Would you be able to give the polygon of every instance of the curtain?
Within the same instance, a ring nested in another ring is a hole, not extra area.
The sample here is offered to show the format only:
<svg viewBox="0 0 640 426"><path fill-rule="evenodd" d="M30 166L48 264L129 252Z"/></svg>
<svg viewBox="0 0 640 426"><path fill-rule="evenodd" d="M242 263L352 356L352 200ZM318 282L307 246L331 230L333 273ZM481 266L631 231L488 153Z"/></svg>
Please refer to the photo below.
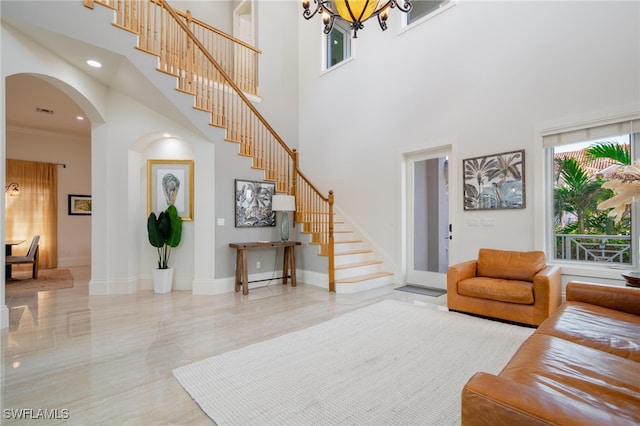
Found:
<svg viewBox="0 0 640 426"><path fill-rule="evenodd" d="M17 183L19 187L19 194L13 195L5 191L5 212L6 226L5 231L7 240L26 240L22 245L14 247L14 255L22 255L26 253L34 235L40 235L39 248L39 258L38 267L43 268L57 268L57 214L58 210L57 199L57 164L6 159L6 184Z"/></svg>

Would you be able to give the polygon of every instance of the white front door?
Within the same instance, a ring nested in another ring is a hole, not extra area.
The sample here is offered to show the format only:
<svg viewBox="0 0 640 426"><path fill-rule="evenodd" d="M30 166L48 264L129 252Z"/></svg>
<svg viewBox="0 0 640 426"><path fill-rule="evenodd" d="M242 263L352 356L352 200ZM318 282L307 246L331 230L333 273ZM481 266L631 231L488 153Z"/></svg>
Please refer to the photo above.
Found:
<svg viewBox="0 0 640 426"><path fill-rule="evenodd" d="M405 155L406 167L406 225L407 232L406 239L407 283L437 288L446 289L446 274L449 264L449 242L451 235L449 212L449 179L448 175L450 148L444 148L435 150L424 151Z"/></svg>

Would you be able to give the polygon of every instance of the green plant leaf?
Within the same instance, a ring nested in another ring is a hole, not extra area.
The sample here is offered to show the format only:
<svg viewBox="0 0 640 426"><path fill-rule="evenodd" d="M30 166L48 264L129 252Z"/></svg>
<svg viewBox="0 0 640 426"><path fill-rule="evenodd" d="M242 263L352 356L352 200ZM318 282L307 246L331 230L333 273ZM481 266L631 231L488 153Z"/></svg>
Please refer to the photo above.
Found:
<svg viewBox="0 0 640 426"><path fill-rule="evenodd" d="M158 227L160 234L161 238L163 239L163 243L167 244L167 242L171 237L171 231L172 233L171 224L171 220L169 215L166 211L162 211L158 217Z"/></svg>
<svg viewBox="0 0 640 426"><path fill-rule="evenodd" d="M164 239L161 235L160 230L158 226L158 220L154 212L149 215L147 223L148 235L150 244L154 247L159 248L164 245Z"/></svg>
<svg viewBox="0 0 640 426"><path fill-rule="evenodd" d="M182 224L182 220L178 213L176 208L174 205L170 205L166 210L167 216L169 217L170 223L171 232L169 236L166 241L167 245L174 247L178 246L181 240Z"/></svg>

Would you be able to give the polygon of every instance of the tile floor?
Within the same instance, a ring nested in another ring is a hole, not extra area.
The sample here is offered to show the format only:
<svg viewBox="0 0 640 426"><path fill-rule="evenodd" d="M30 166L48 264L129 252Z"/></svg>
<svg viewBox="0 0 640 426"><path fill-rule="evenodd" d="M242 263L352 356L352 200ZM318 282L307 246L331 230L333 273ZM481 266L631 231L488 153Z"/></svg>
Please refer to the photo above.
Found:
<svg viewBox="0 0 640 426"><path fill-rule="evenodd" d="M209 425L213 422L203 413L173 377L171 371L176 367L322 322L341 314L384 299L391 298L429 307L446 306L446 295L435 298L383 288L356 294L333 294L317 287L300 284L295 288L276 284L253 290L246 297L236 292L214 296L194 296L187 291L159 295L147 290L134 295L88 296L89 268L72 268L74 288L21 296L6 301L10 312L10 328L2 331L1 424L133 425ZM53 420L34 419L45 415L57 417ZM13 417L20 414L31 418L19 420Z"/></svg>

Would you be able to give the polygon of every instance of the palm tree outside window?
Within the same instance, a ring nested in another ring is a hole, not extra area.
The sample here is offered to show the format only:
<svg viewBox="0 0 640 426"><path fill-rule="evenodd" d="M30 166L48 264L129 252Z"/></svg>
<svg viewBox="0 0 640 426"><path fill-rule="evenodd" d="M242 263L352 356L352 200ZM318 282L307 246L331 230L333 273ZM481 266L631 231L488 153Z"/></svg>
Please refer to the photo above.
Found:
<svg viewBox="0 0 640 426"><path fill-rule="evenodd" d="M609 175L620 167L631 163L632 135L628 134L610 138L571 144L553 148L553 178L554 256L555 260L588 262L609 265L614 264L630 266L634 264L635 245L632 241L632 209L628 208L621 221L617 221L609 215L611 209L602 211L597 205L613 196L614 192L603 187Z"/></svg>

